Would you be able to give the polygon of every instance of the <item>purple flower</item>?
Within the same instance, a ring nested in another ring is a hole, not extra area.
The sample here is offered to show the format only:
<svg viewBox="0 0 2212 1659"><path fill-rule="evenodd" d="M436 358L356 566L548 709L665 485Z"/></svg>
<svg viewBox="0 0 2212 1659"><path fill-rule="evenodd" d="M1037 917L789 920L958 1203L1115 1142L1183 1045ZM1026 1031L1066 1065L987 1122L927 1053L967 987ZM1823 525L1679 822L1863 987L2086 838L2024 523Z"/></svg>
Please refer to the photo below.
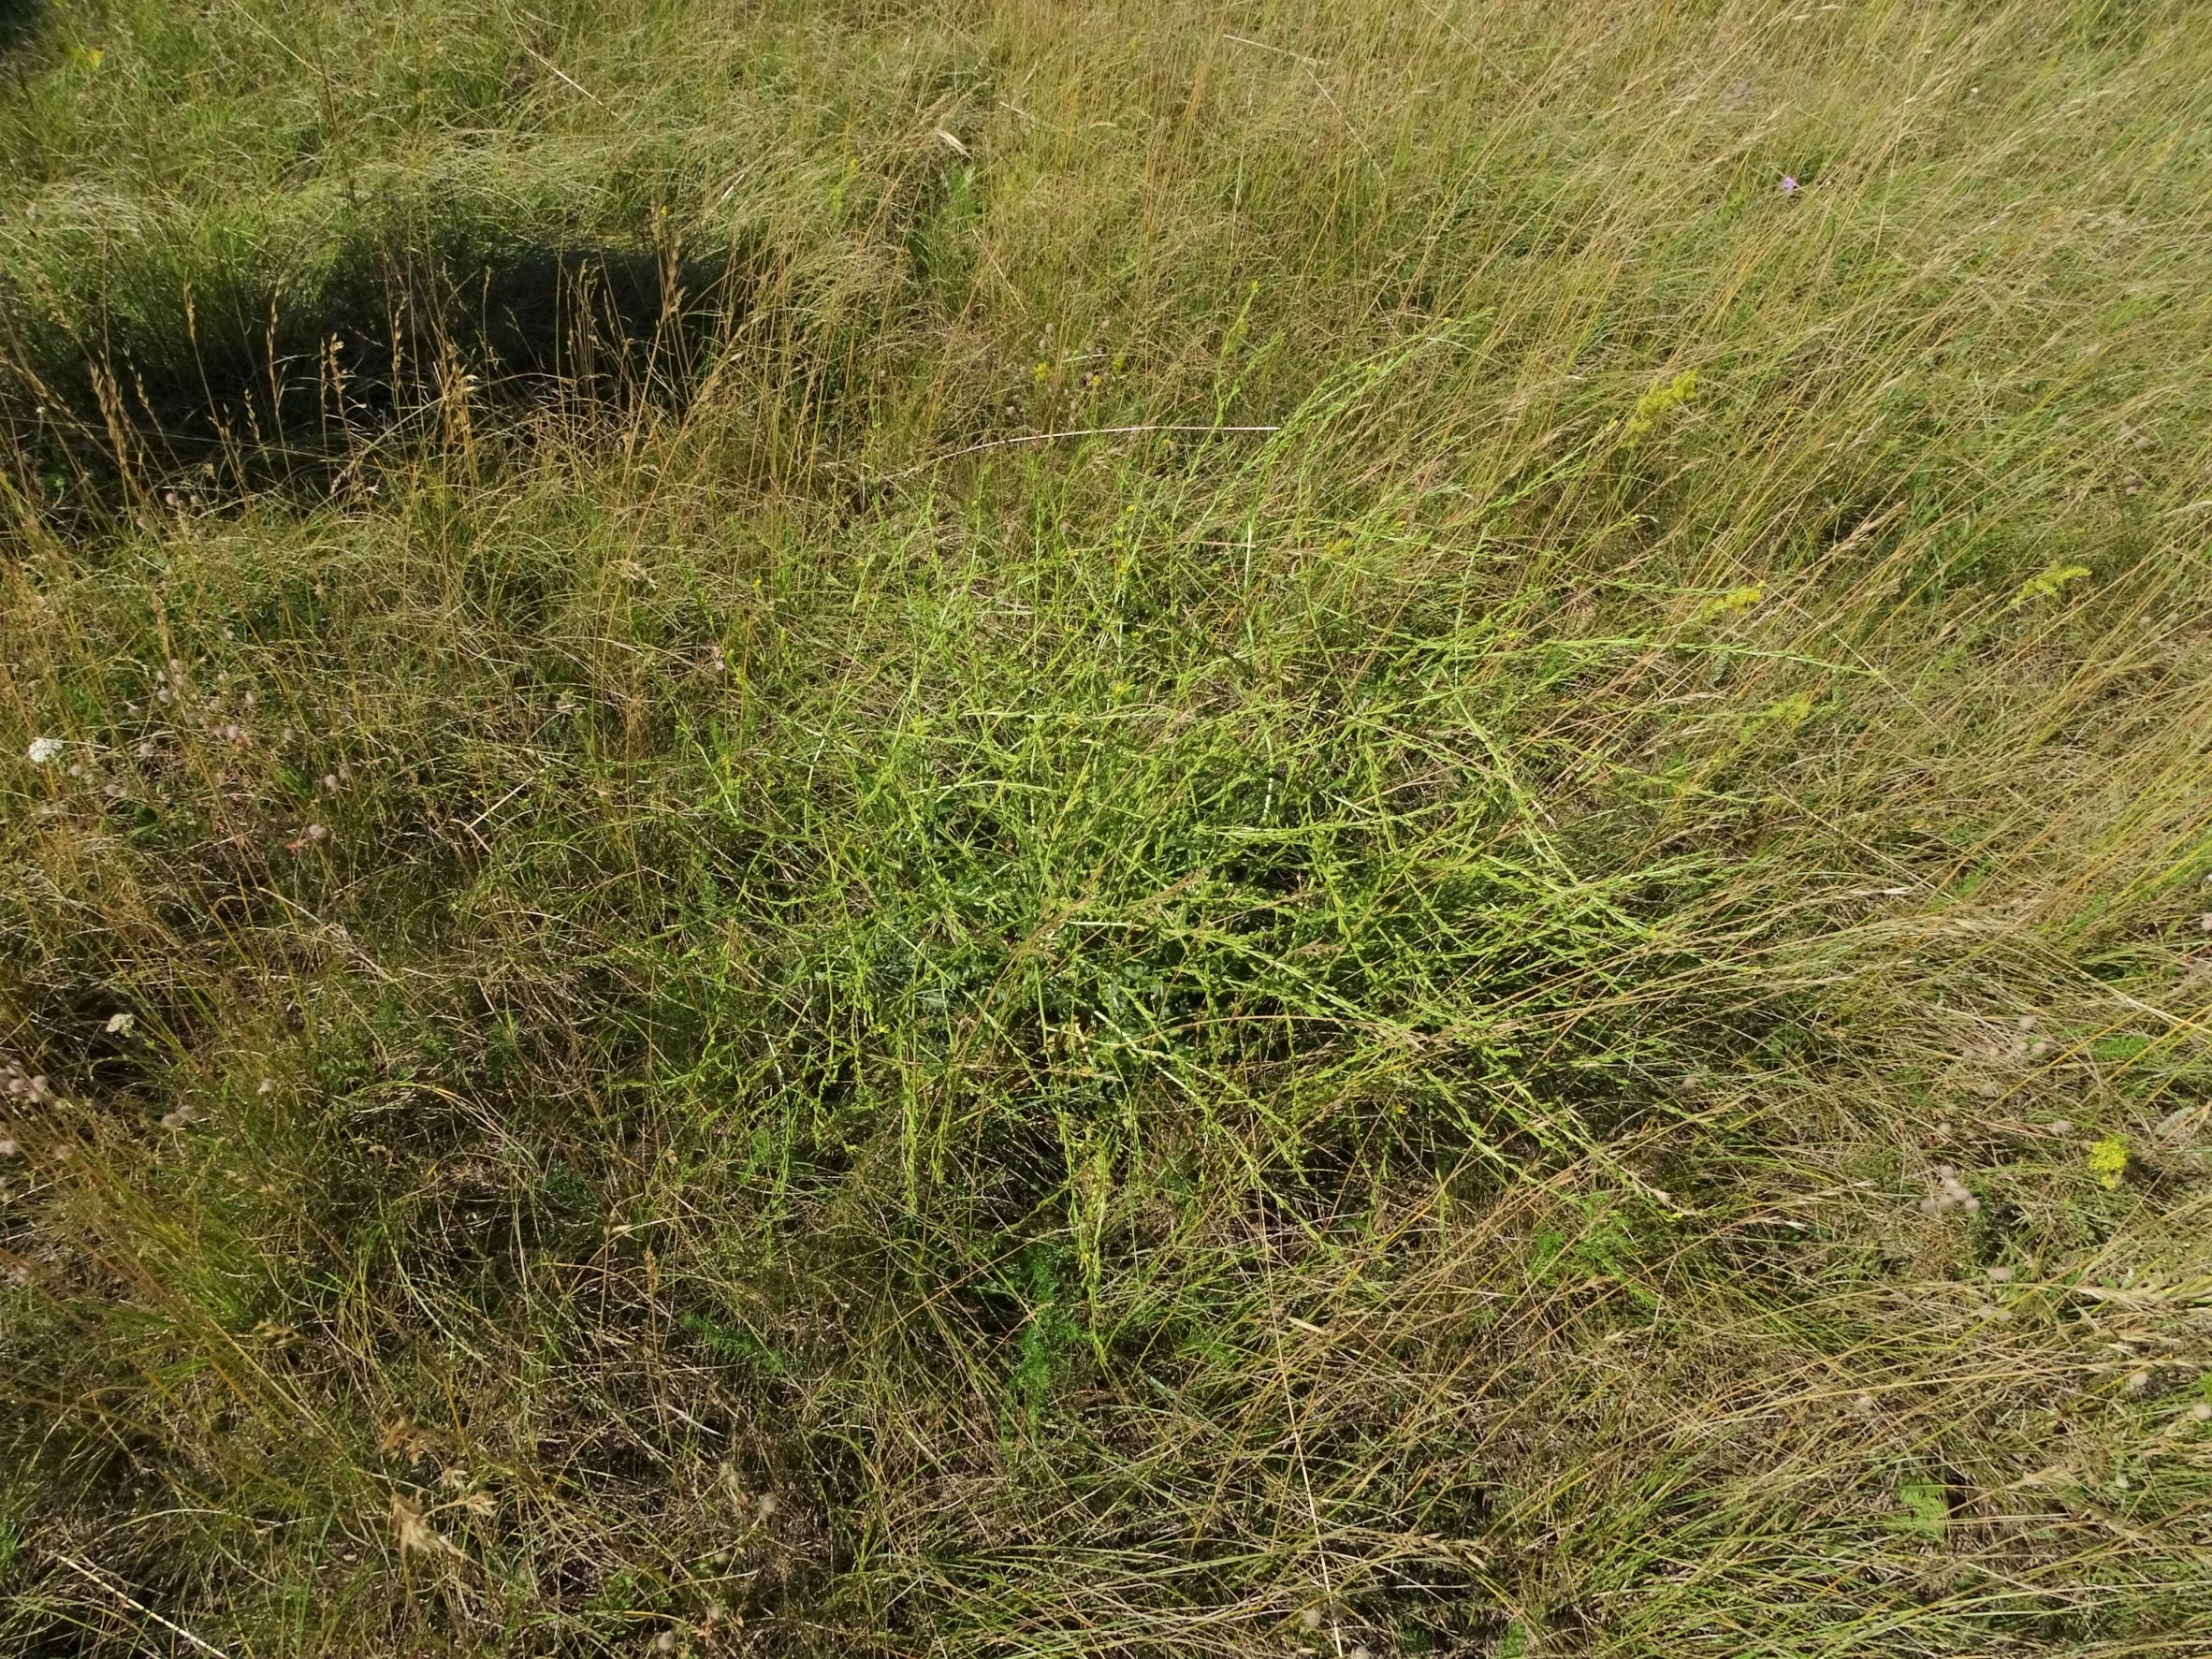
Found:
<svg viewBox="0 0 2212 1659"><path fill-rule="evenodd" d="M1795 176L1785 175L1781 180L1779 187L1782 193L1788 194L1796 191L1798 187L1798 181Z"/></svg>

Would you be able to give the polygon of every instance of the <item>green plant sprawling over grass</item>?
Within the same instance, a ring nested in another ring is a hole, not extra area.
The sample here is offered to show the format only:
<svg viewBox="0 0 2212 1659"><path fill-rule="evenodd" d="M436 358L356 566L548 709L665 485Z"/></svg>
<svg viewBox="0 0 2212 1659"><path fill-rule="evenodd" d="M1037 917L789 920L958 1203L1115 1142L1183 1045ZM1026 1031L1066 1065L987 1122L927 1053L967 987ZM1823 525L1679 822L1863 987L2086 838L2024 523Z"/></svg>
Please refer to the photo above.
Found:
<svg viewBox="0 0 2212 1659"><path fill-rule="evenodd" d="M58 0L0 11L0 1653L1493 1656L2172 1655L2212 1640L2212 18L2165 1L1140 6Z"/></svg>

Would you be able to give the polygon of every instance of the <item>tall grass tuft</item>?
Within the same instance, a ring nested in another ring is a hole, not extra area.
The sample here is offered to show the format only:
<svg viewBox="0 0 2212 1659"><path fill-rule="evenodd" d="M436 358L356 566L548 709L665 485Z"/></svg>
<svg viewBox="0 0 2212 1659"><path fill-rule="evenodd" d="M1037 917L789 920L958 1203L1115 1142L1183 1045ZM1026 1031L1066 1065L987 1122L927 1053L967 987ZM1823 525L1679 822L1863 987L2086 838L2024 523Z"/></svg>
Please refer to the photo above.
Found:
<svg viewBox="0 0 2212 1659"><path fill-rule="evenodd" d="M1706 1656L2182 1653L2212 1628L2212 641L2205 636L2212 52L2191 7L2161 4L1089 6L263 5L97 0L0 14L0 1652Z"/></svg>

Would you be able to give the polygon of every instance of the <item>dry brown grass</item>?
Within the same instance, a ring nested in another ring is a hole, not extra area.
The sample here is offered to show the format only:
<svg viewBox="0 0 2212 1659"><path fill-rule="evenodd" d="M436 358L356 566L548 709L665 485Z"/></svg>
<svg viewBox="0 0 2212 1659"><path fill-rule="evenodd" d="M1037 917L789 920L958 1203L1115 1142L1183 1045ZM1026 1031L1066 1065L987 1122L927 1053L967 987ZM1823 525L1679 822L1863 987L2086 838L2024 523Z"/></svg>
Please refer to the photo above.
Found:
<svg viewBox="0 0 2212 1659"><path fill-rule="evenodd" d="M1041 7L221 7L191 21L124 3L55 10L0 65L0 1645L22 1652L1792 1655L2180 1654L2211 1629L2212 1260L2205 1254L2212 670L2204 624L2210 68L2188 7L2149 6ZM412 357L380 401L314 338L384 339L403 298ZM742 300L699 322L675 270L738 272Z"/></svg>

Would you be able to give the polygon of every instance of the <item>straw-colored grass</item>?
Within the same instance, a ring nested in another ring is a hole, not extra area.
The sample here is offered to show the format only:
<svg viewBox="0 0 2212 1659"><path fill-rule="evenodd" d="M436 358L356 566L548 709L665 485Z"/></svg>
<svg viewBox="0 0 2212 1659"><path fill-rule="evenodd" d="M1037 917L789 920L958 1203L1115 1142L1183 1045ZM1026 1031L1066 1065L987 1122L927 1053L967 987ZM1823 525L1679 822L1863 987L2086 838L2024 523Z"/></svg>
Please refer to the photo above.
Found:
<svg viewBox="0 0 2212 1659"><path fill-rule="evenodd" d="M0 1650L28 1654L1648 1655L2183 1655L2212 1640L2212 34L2201 7L2069 0L1905 4L702 5L59 0L0 20Z"/></svg>

